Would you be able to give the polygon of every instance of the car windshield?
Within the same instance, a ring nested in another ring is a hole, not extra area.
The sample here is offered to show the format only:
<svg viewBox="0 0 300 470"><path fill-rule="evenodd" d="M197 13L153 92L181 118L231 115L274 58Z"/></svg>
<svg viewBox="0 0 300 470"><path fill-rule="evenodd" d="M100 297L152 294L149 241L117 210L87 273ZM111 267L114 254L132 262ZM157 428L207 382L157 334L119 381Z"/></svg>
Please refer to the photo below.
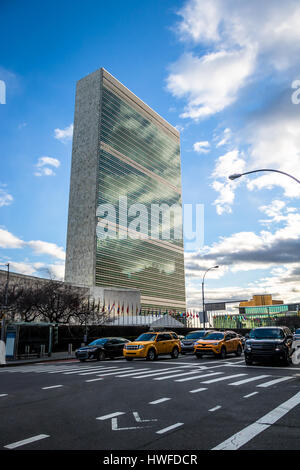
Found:
<svg viewBox="0 0 300 470"><path fill-rule="evenodd" d="M156 334L144 333L146 334L142 334L135 340L138 341L151 341L155 340L156 336Z"/></svg>
<svg viewBox="0 0 300 470"><path fill-rule="evenodd" d="M108 338L103 338L95 340L89 344L91 346L96 345L100 345L105 344L108 340Z"/></svg>
<svg viewBox="0 0 300 470"><path fill-rule="evenodd" d="M224 334L222 333L210 333L206 335L204 339L207 340L222 340L224 338Z"/></svg>
<svg viewBox="0 0 300 470"><path fill-rule="evenodd" d="M205 336L206 332L205 331L201 332L203 331L199 332L197 332L191 333L187 335L186 335L184 339L197 339L201 338Z"/></svg>
<svg viewBox="0 0 300 470"><path fill-rule="evenodd" d="M262 329L255 329L250 332L250 338L259 339L279 339L284 337L283 331L281 329L269 328L266 328Z"/></svg>

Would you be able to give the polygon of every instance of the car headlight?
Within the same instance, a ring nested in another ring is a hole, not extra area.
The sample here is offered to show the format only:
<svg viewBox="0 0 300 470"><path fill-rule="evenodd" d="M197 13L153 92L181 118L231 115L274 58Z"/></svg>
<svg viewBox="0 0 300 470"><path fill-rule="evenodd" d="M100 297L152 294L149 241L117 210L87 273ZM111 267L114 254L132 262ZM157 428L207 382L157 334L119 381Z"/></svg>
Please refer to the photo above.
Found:
<svg viewBox="0 0 300 470"><path fill-rule="evenodd" d="M252 347L251 349L251 345L247 345L246 343L245 349L249 351L251 351Z"/></svg>
<svg viewBox="0 0 300 470"><path fill-rule="evenodd" d="M276 346L275 349L277 351L279 351L283 349L284 347L284 345L282 344L280 344Z"/></svg>
<svg viewBox="0 0 300 470"><path fill-rule="evenodd" d="M142 349L146 346L143 345L140 345L139 344L138 349Z"/></svg>

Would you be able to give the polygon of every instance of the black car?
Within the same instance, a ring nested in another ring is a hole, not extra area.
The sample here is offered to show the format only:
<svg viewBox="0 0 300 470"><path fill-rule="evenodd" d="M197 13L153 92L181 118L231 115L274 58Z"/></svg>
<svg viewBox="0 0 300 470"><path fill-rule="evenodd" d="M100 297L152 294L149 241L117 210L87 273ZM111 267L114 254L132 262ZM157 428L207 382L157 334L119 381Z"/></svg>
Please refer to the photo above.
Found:
<svg viewBox="0 0 300 470"><path fill-rule="evenodd" d="M284 327L261 327L252 329L249 335L249 339L246 340L244 354L245 352L245 361L247 365L251 365L254 361L261 362L268 360L272 360L286 364L289 364L291 359L293 336L289 328L282 326Z"/></svg>
<svg viewBox="0 0 300 470"><path fill-rule="evenodd" d="M203 339L204 337L208 332L204 330L200 330L198 331L194 331L189 333L182 339L181 340L181 354L192 353L194 352L194 343L200 339Z"/></svg>
<svg viewBox="0 0 300 470"><path fill-rule="evenodd" d="M107 337L98 339L92 342L88 345L80 348L75 351L75 357L81 361L85 361L87 359L95 359L99 361L104 360L108 357L112 359L115 357L123 356L123 349L124 345L130 341L124 338L114 337Z"/></svg>

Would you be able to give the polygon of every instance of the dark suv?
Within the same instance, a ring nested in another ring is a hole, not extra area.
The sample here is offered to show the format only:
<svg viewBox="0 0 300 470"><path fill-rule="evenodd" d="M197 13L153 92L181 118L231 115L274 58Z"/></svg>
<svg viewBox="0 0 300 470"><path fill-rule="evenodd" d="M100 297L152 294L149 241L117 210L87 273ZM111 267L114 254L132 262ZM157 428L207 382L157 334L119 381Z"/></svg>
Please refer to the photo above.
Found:
<svg viewBox="0 0 300 470"><path fill-rule="evenodd" d="M289 328L282 326L284 327L261 327L252 329L246 342L244 351L246 364L249 365L256 361L261 362L265 360L275 360L288 365L290 362L292 351L293 336Z"/></svg>

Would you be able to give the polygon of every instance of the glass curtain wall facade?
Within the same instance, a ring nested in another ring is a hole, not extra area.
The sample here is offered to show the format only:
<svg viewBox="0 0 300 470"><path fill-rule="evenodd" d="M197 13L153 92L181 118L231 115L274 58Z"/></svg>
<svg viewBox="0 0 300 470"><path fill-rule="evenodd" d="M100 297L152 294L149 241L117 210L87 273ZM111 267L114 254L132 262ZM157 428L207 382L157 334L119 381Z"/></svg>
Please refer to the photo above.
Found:
<svg viewBox="0 0 300 470"><path fill-rule="evenodd" d="M162 214L152 209L154 203L157 207L166 204L170 207L175 204L181 208L181 189L180 146L179 137L160 125L155 124L143 109L137 111L136 98L131 105L128 93L122 95L122 85L118 83L118 88L111 82L109 74L103 74L101 95L100 147L97 204L112 204L116 209L116 239L102 237L98 233L96 251L95 285L136 288L141 291L142 309L144 313L163 313L170 310L178 312L185 310L185 292L183 240L174 238L176 221L171 214L170 222L170 239L161 239ZM130 222L137 216L139 217L138 231L148 237L135 239L130 232ZM159 238L151 238L151 223L160 229ZM130 214L135 204L143 204L142 210ZM126 203L120 204L120 198L126 198ZM125 231L129 227L127 238Z"/></svg>
<svg viewBox="0 0 300 470"><path fill-rule="evenodd" d="M76 95L69 209L66 266L65 280L70 282L103 287L138 289L141 293L142 314L151 314L171 312L176 313L186 312L185 294L184 255L181 218L182 208L181 192L180 141L179 132L132 93L105 70L101 69L78 81ZM107 236L100 228L106 220L115 229L116 237ZM170 234L161 231L165 229L165 215L160 210L164 206L169 208ZM115 209L104 215L101 211L105 204Z"/></svg>

